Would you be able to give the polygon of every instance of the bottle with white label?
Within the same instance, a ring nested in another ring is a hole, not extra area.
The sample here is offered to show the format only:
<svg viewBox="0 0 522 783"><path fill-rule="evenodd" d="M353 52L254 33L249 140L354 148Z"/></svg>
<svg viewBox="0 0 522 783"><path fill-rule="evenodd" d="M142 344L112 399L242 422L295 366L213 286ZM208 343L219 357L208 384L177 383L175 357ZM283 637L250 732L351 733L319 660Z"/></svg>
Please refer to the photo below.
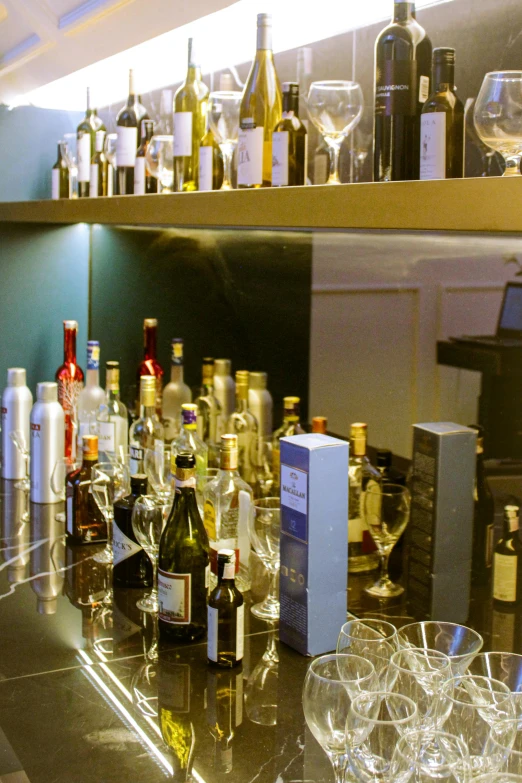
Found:
<svg viewBox="0 0 522 783"><path fill-rule="evenodd" d="M106 366L106 386L105 399L98 409L97 416L97 432L99 440L100 461L110 461L115 458L124 461L127 455L129 430L127 409L120 399L120 374L119 361L107 361Z"/></svg>
<svg viewBox="0 0 522 783"><path fill-rule="evenodd" d="M224 167L223 154L219 146L209 125L208 113L207 112L205 133L201 140L199 150L199 167L198 190L203 191L218 190L222 187L223 181Z"/></svg>
<svg viewBox="0 0 522 783"><path fill-rule="evenodd" d="M95 153L91 159L89 197L101 197L109 195L109 163L105 153L104 148L106 133L103 129L96 132L95 141Z"/></svg>
<svg viewBox="0 0 522 783"><path fill-rule="evenodd" d="M63 198L69 198L69 173L67 163L62 152L62 142L58 142L57 149L57 159L51 171L52 177L52 199L55 200Z"/></svg>
<svg viewBox="0 0 522 783"><path fill-rule="evenodd" d="M496 602L509 606L513 606L519 602L521 595L520 565L521 545L519 539L519 520L520 510L518 506L508 505L504 510L503 536L495 546L493 562L493 597Z"/></svg>
<svg viewBox="0 0 522 783"><path fill-rule="evenodd" d="M58 503L62 500L61 496L54 492L51 485L51 477L57 461L65 456L65 420L64 411L58 400L58 384L53 382L46 382L37 384L37 400L31 411L30 420L30 485L30 500L34 503Z"/></svg>
<svg viewBox="0 0 522 783"><path fill-rule="evenodd" d="M25 458L10 437L10 433L17 431L22 434L26 449L29 450L30 436L30 417L33 400L32 394L26 384L26 370L22 368L9 368L7 372L7 386L2 393L2 479L21 480L26 477L27 470Z"/></svg>
<svg viewBox="0 0 522 783"><path fill-rule="evenodd" d="M83 436L87 434L96 434L97 430L97 426L96 422L98 409L105 401L105 393L99 383L99 372L100 346L98 341L90 340L87 344L87 361L86 384L80 392L78 397L77 408L78 430L78 443L77 447L78 453L81 453Z"/></svg>
<svg viewBox="0 0 522 783"><path fill-rule="evenodd" d="M130 467L130 475L144 473L144 455L146 449L154 449L158 443L164 443L164 428L156 412L156 378L152 376L140 376L140 416L132 425L129 433Z"/></svg>
<svg viewBox="0 0 522 783"><path fill-rule="evenodd" d="M95 108L91 109L90 102L90 89L87 87L87 104L86 113L84 118L77 127L77 157L78 179L78 197L88 197L90 193L90 170L91 160L95 153L95 140L97 131L106 129L102 121L98 116Z"/></svg>
<svg viewBox="0 0 522 783"><path fill-rule="evenodd" d="M113 561L113 584L118 587L133 588L144 588L152 586L152 565L149 557L138 543L132 525L132 514L136 500L141 495L146 495L148 490L148 483L147 476L143 474L131 475L131 494L115 502L114 507L114 518L112 531Z"/></svg>
<svg viewBox="0 0 522 783"><path fill-rule="evenodd" d="M117 116L116 177L116 186L118 195L134 194L134 172L137 150L141 143L140 133L142 120L149 118L145 107L141 104L140 97L136 92L135 87L133 69L129 73L129 93L126 105L120 111Z"/></svg>
<svg viewBox="0 0 522 783"><path fill-rule="evenodd" d="M134 170L134 195L141 195L158 193L158 179L151 174L147 164L146 155L149 144L154 134L154 127L155 123L151 120L146 119L141 121L141 143L137 151Z"/></svg>
<svg viewBox="0 0 522 783"><path fill-rule="evenodd" d="M175 94L173 103L174 149L174 191L193 191L198 189L199 151L200 143L205 133L205 125L209 90L202 80L201 67L195 50L194 39L188 38L188 68L186 78Z"/></svg>
<svg viewBox="0 0 522 783"><path fill-rule="evenodd" d="M280 85L275 66L272 48L272 18L270 14L259 14L257 18L257 51L244 90L240 108L240 125L238 141L238 188L249 188L270 187L272 183L272 136L273 130L281 120L282 112L282 101Z"/></svg>
<svg viewBox="0 0 522 783"><path fill-rule="evenodd" d="M242 661L244 646L244 599L235 584L235 562L236 558L234 550L226 549L220 549L217 556L218 583L209 596L208 607L208 640L207 653L209 663L225 668L233 668Z"/></svg>
<svg viewBox="0 0 522 783"><path fill-rule="evenodd" d="M451 48L435 48L433 52L433 91L421 111L420 180L454 178L461 178L464 174L464 105L456 94L455 79L455 50Z"/></svg>
<svg viewBox="0 0 522 783"><path fill-rule="evenodd" d="M165 429L165 442L169 443L176 438L180 431L181 410L184 403L191 403L192 399L191 390L184 381L183 338L172 338L171 345L171 374L170 381L163 390L162 408L163 416L163 422Z"/></svg>
<svg viewBox="0 0 522 783"><path fill-rule="evenodd" d="M283 112L281 120L274 129L272 144L272 186L293 186L306 184L307 172L307 130L299 116L299 84L292 82L286 82L282 84Z"/></svg>
<svg viewBox="0 0 522 783"><path fill-rule="evenodd" d="M370 462L366 454L367 446L367 423L353 423L350 430L349 479L348 538L348 572L365 572L370 571L378 567L379 559L375 544L365 520L365 494L368 486L382 483L382 478L380 473Z"/></svg>

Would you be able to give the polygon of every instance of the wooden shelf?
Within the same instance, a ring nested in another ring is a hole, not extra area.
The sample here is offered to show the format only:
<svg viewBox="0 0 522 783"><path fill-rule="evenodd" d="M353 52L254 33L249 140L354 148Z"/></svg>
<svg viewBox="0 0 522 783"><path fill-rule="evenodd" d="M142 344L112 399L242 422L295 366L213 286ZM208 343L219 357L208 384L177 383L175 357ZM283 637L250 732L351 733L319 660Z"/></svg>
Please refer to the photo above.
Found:
<svg viewBox="0 0 522 783"><path fill-rule="evenodd" d="M75 200L15 202L0 202L0 222L65 224L82 223L116 225L226 228L264 228L268 229L441 231L522 233L522 177L504 178L489 178L418 182L371 183L349 185L172 194L152 196L132 196Z"/></svg>

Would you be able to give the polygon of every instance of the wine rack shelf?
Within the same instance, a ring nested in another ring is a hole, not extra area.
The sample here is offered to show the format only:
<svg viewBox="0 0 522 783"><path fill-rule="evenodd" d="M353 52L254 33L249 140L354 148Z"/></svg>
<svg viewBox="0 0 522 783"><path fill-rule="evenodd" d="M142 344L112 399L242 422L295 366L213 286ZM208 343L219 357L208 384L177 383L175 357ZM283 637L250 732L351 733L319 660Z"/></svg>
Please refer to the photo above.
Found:
<svg viewBox="0 0 522 783"><path fill-rule="evenodd" d="M414 182L368 183L334 186L294 187L222 192L209 192L85 199L78 200L9 202L0 203L0 222L67 224L80 223L137 226L327 230L358 230L439 231L522 233L522 177Z"/></svg>

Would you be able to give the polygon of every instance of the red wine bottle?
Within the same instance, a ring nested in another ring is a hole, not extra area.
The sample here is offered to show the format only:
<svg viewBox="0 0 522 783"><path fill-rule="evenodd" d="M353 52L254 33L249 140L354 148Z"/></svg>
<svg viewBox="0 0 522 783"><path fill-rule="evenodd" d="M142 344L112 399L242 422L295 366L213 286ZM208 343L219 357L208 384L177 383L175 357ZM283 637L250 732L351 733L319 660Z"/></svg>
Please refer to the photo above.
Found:
<svg viewBox="0 0 522 783"><path fill-rule="evenodd" d="M141 143L141 121L149 118L146 110L140 101L140 97L135 91L133 71L129 70L129 93L126 105L119 112L116 120L117 128L116 173L117 195L134 194L134 170L137 150Z"/></svg>

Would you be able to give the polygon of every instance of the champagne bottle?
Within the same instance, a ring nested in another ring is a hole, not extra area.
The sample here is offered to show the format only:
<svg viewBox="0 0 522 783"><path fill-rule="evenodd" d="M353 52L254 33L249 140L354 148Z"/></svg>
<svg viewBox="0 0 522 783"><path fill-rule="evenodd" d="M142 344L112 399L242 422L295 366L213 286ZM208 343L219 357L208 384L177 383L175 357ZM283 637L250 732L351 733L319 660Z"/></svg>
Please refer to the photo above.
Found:
<svg viewBox="0 0 522 783"><path fill-rule="evenodd" d="M196 484L195 472L196 460L191 452L182 452L176 456L176 491L172 508L160 541L158 567L159 619L160 638L175 641L194 641L204 636L207 628L207 615L206 604L209 573L209 541L197 505L195 492Z"/></svg>
<svg viewBox="0 0 522 783"><path fill-rule="evenodd" d="M109 163L104 151L104 145L106 133L103 129L96 132L95 143L95 152L91 161L90 172L89 195L91 197L108 196Z"/></svg>
<svg viewBox="0 0 522 783"><path fill-rule="evenodd" d="M503 535L497 544L494 551L493 572L493 599L497 602L508 606L517 604L521 596L521 585L519 559L521 548L518 537L519 527L519 514L520 510L518 506L509 505L504 508L504 518Z"/></svg>
<svg viewBox="0 0 522 783"><path fill-rule="evenodd" d="M116 180L117 194L122 195L134 193L134 170L137 150L141 143L140 133L141 121L148 118L147 111L140 101L140 97L135 93L134 77L132 68L129 72L129 93L126 105L120 111L117 116Z"/></svg>
<svg viewBox="0 0 522 783"><path fill-rule="evenodd" d="M240 109L240 126L238 142L238 188L269 187L272 183L272 138L273 130L282 118L282 107L281 89L275 67L272 49L272 19L270 14L259 14L257 18L257 52L243 92Z"/></svg>
<svg viewBox="0 0 522 783"><path fill-rule="evenodd" d="M201 73L201 67L196 55L193 38L189 38L188 45L188 69L185 81L176 92L174 99L174 187L175 191L193 191L198 189L199 148L201 140L205 134L205 125L209 90L202 80Z"/></svg>
<svg viewBox="0 0 522 783"><path fill-rule="evenodd" d="M141 143L137 151L134 170L134 194L138 195L158 193L158 180L149 172L146 156L147 149L154 134L154 122L150 120L142 120L141 125Z"/></svg>
<svg viewBox="0 0 522 783"><path fill-rule="evenodd" d="M478 425L471 425L471 429L477 429L476 477L475 475L472 565L472 584L477 585L489 584L491 576L493 552L494 524L495 509L493 496L486 476L484 462L484 429Z"/></svg>
<svg viewBox="0 0 522 783"><path fill-rule="evenodd" d="M96 109L91 109L90 102L90 91L87 87L87 104L85 117L80 123L77 128L78 193L79 197L88 197L90 194L90 168L91 160L95 153L95 148L96 132L101 130L105 131L106 129L103 123L97 115Z"/></svg>
<svg viewBox="0 0 522 783"><path fill-rule="evenodd" d="M243 658L244 636L244 599L235 584L235 573L236 555L234 550L222 549L217 553L218 583L210 595L208 605L208 662L226 668L231 668L239 664Z"/></svg>
<svg viewBox="0 0 522 783"><path fill-rule="evenodd" d="M375 48L375 104L374 127L374 181L407 180L419 179L420 142L420 113L430 91L431 43L424 30L415 19L415 3L408 0L395 0L394 5L394 16L392 22L378 36Z"/></svg>
<svg viewBox="0 0 522 783"><path fill-rule="evenodd" d="M283 112L281 121L274 127L273 140L273 151L272 186L302 185L306 184L307 170L307 131L299 116L299 84L291 82L285 82L282 87L283 99Z"/></svg>
<svg viewBox="0 0 522 783"><path fill-rule="evenodd" d="M463 177L464 137L464 105L456 94L455 79L455 50L450 48L438 48L433 50L433 91L422 109L421 124L420 173L421 180L435 179L456 178Z"/></svg>
<svg viewBox="0 0 522 783"><path fill-rule="evenodd" d="M69 198L69 173L66 161L62 153L61 142L58 142L57 149L57 159L52 169L52 199L54 200L64 198Z"/></svg>

